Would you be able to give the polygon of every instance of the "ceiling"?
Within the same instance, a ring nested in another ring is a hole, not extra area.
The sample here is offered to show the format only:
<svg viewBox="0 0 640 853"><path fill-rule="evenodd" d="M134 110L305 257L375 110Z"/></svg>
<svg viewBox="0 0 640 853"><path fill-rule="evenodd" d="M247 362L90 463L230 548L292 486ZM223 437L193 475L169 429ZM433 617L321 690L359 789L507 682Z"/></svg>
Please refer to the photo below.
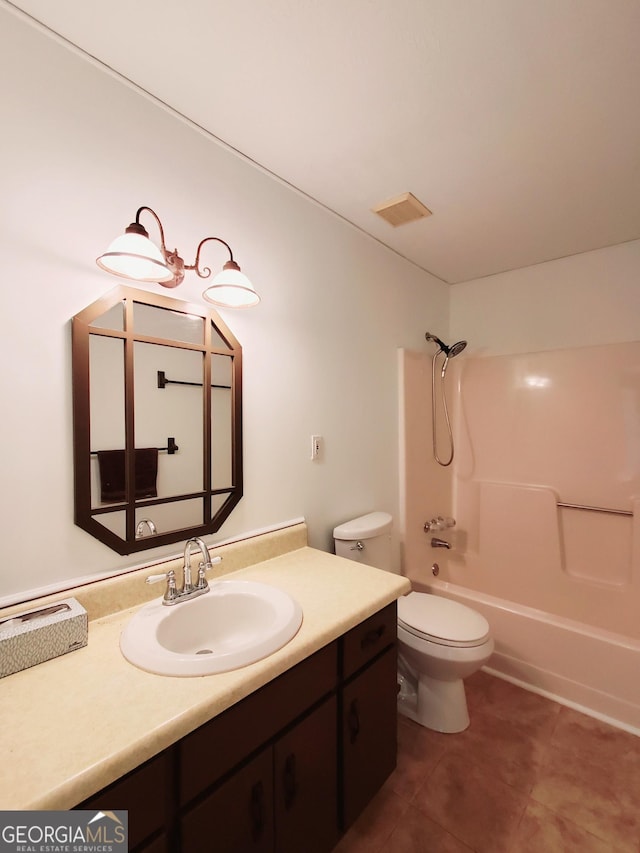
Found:
<svg viewBox="0 0 640 853"><path fill-rule="evenodd" d="M640 0L299 0L55 0L1 1L18 8L185 116L233 148L440 279L455 283L640 238ZM396 228L371 212L372 206L410 190L434 215Z"/></svg>

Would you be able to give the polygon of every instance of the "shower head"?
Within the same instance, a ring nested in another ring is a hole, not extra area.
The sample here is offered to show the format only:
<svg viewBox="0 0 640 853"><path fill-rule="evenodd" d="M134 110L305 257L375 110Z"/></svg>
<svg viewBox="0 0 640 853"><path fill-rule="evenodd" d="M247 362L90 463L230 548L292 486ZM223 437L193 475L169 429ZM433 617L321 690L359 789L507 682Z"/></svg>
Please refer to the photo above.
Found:
<svg viewBox="0 0 640 853"><path fill-rule="evenodd" d="M459 354L465 349L467 345L467 341L462 340L454 343L450 346L447 354L449 358L453 358Z"/></svg>
<svg viewBox="0 0 640 853"><path fill-rule="evenodd" d="M437 343L441 351L445 353L447 360L454 357L462 352L467 347L467 341L459 341L449 346L448 346L440 339L431 333L427 332L425 335L425 340Z"/></svg>

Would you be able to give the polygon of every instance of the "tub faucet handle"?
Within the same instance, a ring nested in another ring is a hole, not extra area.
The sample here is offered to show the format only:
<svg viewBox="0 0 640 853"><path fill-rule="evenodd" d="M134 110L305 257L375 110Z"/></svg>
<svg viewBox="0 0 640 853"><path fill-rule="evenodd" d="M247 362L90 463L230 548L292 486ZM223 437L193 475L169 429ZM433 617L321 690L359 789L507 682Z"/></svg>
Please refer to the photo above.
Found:
<svg viewBox="0 0 640 853"><path fill-rule="evenodd" d="M456 523L455 519L451 517L446 517L438 516L433 518L429 521L425 522L424 527L424 532L437 531L442 531L442 530L454 527Z"/></svg>

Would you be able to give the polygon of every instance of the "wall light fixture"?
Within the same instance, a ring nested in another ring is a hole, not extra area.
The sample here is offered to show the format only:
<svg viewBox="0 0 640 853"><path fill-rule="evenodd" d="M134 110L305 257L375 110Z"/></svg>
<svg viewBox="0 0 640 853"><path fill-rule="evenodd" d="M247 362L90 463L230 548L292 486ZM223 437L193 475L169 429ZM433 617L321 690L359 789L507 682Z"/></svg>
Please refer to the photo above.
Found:
<svg viewBox="0 0 640 853"><path fill-rule="evenodd" d="M210 278L211 268L200 265L200 253L204 244L210 241L221 243L228 250L230 257L202 294L203 298L214 305L225 307L251 307L261 300L251 283L234 260L230 246L219 237L206 237L198 244L194 264L186 264L176 249L168 251L165 244L164 229L158 216L150 207L142 206L137 211L135 221L126 228L125 233L114 240L105 253L98 257L96 261L99 267L117 276L138 281L156 282L167 288L177 287L184 279L185 271L195 271L200 278ZM160 248L150 240L148 232L140 222L140 215L145 210L154 217L160 231Z"/></svg>

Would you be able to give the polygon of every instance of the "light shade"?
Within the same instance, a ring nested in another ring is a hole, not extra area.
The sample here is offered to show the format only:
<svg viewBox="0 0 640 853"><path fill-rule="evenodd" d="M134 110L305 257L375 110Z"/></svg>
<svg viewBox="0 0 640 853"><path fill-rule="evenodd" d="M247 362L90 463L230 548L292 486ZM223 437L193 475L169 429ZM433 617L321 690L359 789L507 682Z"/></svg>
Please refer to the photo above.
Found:
<svg viewBox="0 0 640 853"><path fill-rule="evenodd" d="M156 282L170 281L174 275L166 263L161 251L147 236L128 231L124 234L118 237L112 242L106 252L97 259L98 266L107 271L118 276L139 281Z"/></svg>
<svg viewBox="0 0 640 853"><path fill-rule="evenodd" d="M237 264L233 261L228 261L223 268L213 279L202 295L205 300L220 307L241 308L254 306L261 300L248 278L243 274Z"/></svg>
<svg viewBox="0 0 640 853"><path fill-rule="evenodd" d="M243 275L238 264L233 259L233 253L228 243L218 236L209 236L199 241L194 262L187 265L176 249L169 251L166 245L163 225L155 211L149 207L143 206L137 209L135 220L126 229L124 234L113 241L106 252L96 259L97 265L106 271L120 277L146 282L155 282L167 288L174 288L181 284L187 271L194 271L200 278L209 279L212 271L210 267L200 265L201 249L210 242L221 243L229 253L229 259L219 274L215 276L203 294L204 299L217 306L233 308L249 307L257 304L260 299L247 277ZM159 247L149 239L149 234L140 221L142 213L147 213L153 217L160 233Z"/></svg>

